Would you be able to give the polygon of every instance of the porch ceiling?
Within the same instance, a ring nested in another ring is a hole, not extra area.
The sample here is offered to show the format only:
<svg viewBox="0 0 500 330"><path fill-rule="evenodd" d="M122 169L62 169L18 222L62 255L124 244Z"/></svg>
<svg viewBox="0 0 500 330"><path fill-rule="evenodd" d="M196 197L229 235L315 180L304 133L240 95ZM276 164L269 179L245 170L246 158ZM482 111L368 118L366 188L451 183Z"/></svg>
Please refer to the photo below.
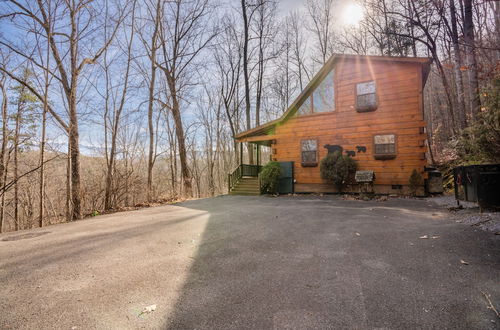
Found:
<svg viewBox="0 0 500 330"><path fill-rule="evenodd" d="M276 125L280 121L279 119L267 123L246 131L240 133L235 136L235 139L239 142L248 142L257 144L262 145L270 146L274 138L275 140L274 130Z"/></svg>
<svg viewBox="0 0 500 330"><path fill-rule="evenodd" d="M271 146L271 145L276 137L275 135L262 135L258 136L252 136L238 139L237 141L240 142L245 142L252 143L265 146Z"/></svg>

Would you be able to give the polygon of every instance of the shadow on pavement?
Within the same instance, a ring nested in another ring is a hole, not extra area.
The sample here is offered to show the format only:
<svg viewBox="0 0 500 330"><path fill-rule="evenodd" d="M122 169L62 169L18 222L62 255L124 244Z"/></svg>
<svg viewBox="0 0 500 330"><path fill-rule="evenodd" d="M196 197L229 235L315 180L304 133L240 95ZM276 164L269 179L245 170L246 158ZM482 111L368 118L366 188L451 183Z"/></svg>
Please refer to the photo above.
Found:
<svg viewBox="0 0 500 330"><path fill-rule="evenodd" d="M352 201L344 201L339 198L287 197L283 198L225 196L212 199L181 203L177 206L209 212L210 216L188 276L165 328L172 329L306 329L422 328L492 329L500 326L500 322L486 305L480 291L488 292L499 307L500 247L499 238L435 216L436 206L425 201L409 200L391 200L384 203ZM440 236L435 239L419 239L423 235ZM470 262L467 266L460 263L461 258Z"/></svg>

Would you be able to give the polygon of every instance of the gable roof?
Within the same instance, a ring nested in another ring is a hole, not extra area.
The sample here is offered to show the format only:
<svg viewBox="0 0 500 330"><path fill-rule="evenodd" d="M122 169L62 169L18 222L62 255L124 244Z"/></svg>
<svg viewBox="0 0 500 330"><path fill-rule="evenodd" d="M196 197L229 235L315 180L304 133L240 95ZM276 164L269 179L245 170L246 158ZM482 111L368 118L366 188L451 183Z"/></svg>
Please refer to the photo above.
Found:
<svg viewBox="0 0 500 330"><path fill-rule="evenodd" d="M432 58L422 57L398 57L380 56L364 55L342 54L333 54L330 58L315 75L295 100L281 116L280 118L266 123L246 131L241 132L235 136L235 139L240 140L257 136L268 135L272 134L276 125L285 121L295 114L299 107L310 95L313 90L334 67L339 60L348 59L371 61L406 62L413 63L420 63L422 66L422 85L424 87L430 70L430 66L432 62Z"/></svg>

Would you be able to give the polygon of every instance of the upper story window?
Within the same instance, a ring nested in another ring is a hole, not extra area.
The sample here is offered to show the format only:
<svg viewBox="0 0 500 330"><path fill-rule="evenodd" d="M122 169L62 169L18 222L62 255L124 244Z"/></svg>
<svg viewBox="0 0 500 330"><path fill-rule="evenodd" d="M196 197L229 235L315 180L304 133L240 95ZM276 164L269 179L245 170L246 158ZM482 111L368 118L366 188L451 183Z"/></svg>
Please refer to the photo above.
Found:
<svg viewBox="0 0 500 330"><path fill-rule="evenodd" d="M314 140L311 139L307 140L302 140L301 143L301 162L302 166L317 166L318 162L318 150L317 146L318 146L317 140Z"/></svg>
<svg viewBox="0 0 500 330"><path fill-rule="evenodd" d="M396 157L396 136L393 134L388 134L384 135L374 135L374 157L377 159L391 159Z"/></svg>
<svg viewBox="0 0 500 330"><path fill-rule="evenodd" d="M329 112L335 110L334 95L334 72L332 69L324 79L317 87L314 91L312 96L313 104L313 112Z"/></svg>
<svg viewBox="0 0 500 330"><path fill-rule="evenodd" d="M356 84L356 110L359 112L364 112L373 111L377 109L376 85L375 81L365 82Z"/></svg>
<svg viewBox="0 0 500 330"><path fill-rule="evenodd" d="M316 113L330 112L335 110L334 82L334 70L331 70L325 77L314 90L311 96L306 99L300 107L298 111L298 115L304 115Z"/></svg>

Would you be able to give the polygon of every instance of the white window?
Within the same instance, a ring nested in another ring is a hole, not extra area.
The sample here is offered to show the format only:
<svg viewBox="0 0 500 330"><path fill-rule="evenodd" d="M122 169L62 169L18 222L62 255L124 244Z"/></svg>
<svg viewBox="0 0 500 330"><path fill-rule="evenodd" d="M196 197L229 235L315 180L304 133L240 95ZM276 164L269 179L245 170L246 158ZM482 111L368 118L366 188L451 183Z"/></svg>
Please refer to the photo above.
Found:
<svg viewBox="0 0 500 330"><path fill-rule="evenodd" d="M376 86L375 81L365 82L356 84L356 111L361 112L373 111L377 109L377 105Z"/></svg>
<svg viewBox="0 0 500 330"><path fill-rule="evenodd" d="M334 80L334 70L331 70L313 91L312 95L307 98L298 109L298 115L307 115L315 113L331 112L335 110Z"/></svg>
<svg viewBox="0 0 500 330"><path fill-rule="evenodd" d="M374 135L374 157L377 159L391 159L396 157L396 136L393 134L388 134L384 135Z"/></svg>
<svg viewBox="0 0 500 330"><path fill-rule="evenodd" d="M301 143L301 160L302 166L317 166L318 162L317 149L317 144L318 146L317 140L314 140L311 139L307 140L302 140Z"/></svg>
<svg viewBox="0 0 500 330"><path fill-rule="evenodd" d="M313 112L329 112L335 110L334 95L334 71L332 70L317 87L314 91L312 96L313 100Z"/></svg>

